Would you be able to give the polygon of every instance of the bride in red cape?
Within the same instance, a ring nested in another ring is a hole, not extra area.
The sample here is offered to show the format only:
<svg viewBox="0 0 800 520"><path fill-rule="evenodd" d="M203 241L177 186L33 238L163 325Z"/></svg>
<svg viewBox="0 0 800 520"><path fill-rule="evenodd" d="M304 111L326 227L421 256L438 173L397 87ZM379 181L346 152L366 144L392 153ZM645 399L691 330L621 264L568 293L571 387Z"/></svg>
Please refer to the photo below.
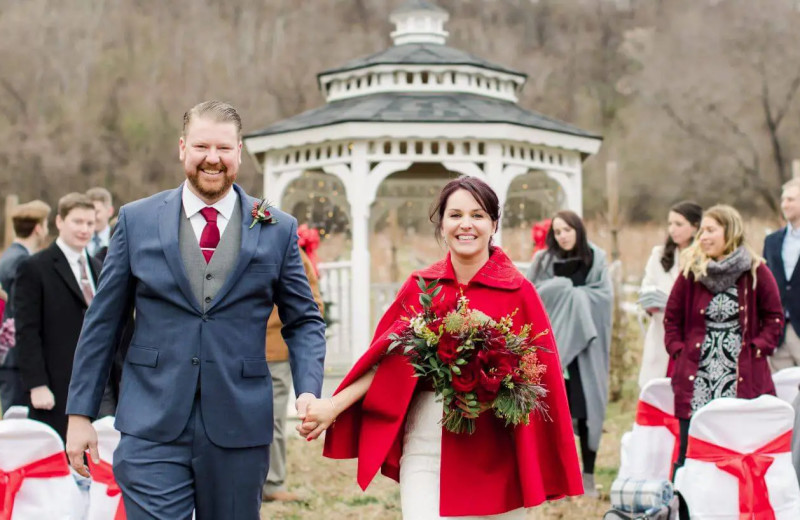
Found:
<svg viewBox="0 0 800 520"><path fill-rule="evenodd" d="M438 279L444 299L441 308L453 308L463 291L471 306L497 320L515 311L514 330L531 323L533 334L551 329L550 323L536 291L500 248L492 245L491 240L501 216L497 195L485 182L473 177L460 177L445 185L431 214L438 238L442 238L449 249L446 258L410 276L380 321L370 348L348 373L332 398L311 402L297 430L310 441L326 430L324 456L335 459L358 458L357 482L364 490L379 471L400 483L403 519L423 520L457 516L473 518L524 519L525 509L552 500L584 493L558 352L551 333L543 336L539 359L547 368L541 383L548 390L545 399L549 417L533 412L528 425L507 426L491 412L477 415L475 433L452 433L441 426L443 407L441 399L435 399L430 385L414 376L414 370L407 357L396 351L388 354L389 336L407 326L412 307L419 307L418 275L429 282Z"/></svg>

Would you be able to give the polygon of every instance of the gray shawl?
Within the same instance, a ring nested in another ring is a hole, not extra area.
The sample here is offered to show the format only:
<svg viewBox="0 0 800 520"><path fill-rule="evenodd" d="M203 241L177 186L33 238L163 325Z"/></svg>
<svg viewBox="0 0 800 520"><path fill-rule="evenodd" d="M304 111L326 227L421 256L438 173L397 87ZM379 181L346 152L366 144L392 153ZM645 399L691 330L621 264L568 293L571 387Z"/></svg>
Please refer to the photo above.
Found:
<svg viewBox="0 0 800 520"><path fill-rule="evenodd" d="M549 316L562 364L565 369L577 357L579 370L587 407L587 423L589 434L589 447L594 451L598 450L608 399L609 373L609 357L613 316L613 290L607 267L606 253L590 243L594 257L592 266L587 276L585 286L574 287L570 278L554 277L552 264L553 256L545 251L538 252L534 257L527 276L534 285Z"/></svg>

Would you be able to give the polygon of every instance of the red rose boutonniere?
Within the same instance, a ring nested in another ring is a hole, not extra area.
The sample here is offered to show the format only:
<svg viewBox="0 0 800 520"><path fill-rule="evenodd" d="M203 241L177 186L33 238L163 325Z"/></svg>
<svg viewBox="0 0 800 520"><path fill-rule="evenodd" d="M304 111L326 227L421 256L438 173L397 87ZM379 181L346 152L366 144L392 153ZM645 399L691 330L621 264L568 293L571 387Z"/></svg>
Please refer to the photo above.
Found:
<svg viewBox="0 0 800 520"><path fill-rule="evenodd" d="M269 210L272 207L266 199L263 199L254 203L251 213L253 219L249 227L251 229L258 223L274 224L278 223L278 220L274 218Z"/></svg>

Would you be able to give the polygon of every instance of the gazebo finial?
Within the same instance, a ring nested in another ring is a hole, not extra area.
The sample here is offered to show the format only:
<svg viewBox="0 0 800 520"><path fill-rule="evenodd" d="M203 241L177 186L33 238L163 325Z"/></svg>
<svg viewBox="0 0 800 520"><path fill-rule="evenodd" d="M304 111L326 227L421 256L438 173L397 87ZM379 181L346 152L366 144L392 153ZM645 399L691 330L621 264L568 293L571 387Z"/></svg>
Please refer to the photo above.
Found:
<svg viewBox="0 0 800 520"><path fill-rule="evenodd" d="M396 30L391 33L395 45L400 45L412 43L445 44L448 33L444 29L444 24L449 18L449 13L435 4L422 0L409 0L390 14L390 21L395 24Z"/></svg>

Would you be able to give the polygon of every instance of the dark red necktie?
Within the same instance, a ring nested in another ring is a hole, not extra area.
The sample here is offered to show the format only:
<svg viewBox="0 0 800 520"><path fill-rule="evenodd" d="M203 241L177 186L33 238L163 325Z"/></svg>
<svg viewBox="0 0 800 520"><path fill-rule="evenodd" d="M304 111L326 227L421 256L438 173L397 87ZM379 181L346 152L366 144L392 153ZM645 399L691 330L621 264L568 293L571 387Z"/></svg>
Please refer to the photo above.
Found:
<svg viewBox="0 0 800 520"><path fill-rule="evenodd" d="M218 213L216 209L212 207L205 207L199 211L205 219L206 223L201 235L199 245L202 252L207 263L210 261L220 240L220 233L217 224L217 219Z"/></svg>

